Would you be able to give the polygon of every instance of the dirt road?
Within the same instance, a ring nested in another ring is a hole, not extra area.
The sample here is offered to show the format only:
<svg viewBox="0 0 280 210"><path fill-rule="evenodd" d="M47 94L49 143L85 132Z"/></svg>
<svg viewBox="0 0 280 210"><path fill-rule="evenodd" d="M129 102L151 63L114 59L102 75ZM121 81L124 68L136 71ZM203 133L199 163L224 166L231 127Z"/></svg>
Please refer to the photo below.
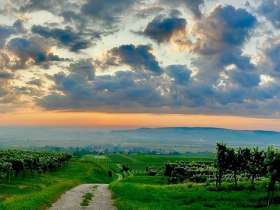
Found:
<svg viewBox="0 0 280 210"><path fill-rule="evenodd" d="M51 210L81 210L85 209L90 210L116 210L111 199L111 194L108 188L108 184L82 184L68 191L64 194L63 194L59 200L54 203L50 209ZM93 197L88 206L83 207L80 205L83 199L83 196L87 193L92 193Z"/></svg>

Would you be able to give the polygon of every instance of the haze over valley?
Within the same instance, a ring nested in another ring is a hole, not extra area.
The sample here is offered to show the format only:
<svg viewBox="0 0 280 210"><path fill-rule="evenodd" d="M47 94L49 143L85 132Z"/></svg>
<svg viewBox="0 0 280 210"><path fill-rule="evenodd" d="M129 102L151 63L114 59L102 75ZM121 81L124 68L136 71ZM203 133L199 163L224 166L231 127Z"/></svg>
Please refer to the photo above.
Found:
<svg viewBox="0 0 280 210"><path fill-rule="evenodd" d="M280 132L268 131L236 130L224 129L218 128L186 127L145 128L122 130L113 130L71 127L0 127L0 144L4 147L23 147L36 146L40 147L49 146L76 147L82 147L86 146L99 145L133 147L140 147L154 149L171 150L181 152L201 152L206 151L213 152L217 142L224 142L234 147L243 146L257 146L263 148L271 145L280 146Z"/></svg>

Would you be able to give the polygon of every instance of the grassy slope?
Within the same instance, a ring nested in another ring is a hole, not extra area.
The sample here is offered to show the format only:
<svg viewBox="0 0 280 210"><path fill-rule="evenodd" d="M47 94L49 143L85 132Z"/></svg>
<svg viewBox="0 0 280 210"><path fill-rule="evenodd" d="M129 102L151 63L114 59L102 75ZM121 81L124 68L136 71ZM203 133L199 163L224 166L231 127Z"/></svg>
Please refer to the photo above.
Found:
<svg viewBox="0 0 280 210"><path fill-rule="evenodd" d="M137 175L131 176L119 182L113 182L110 186L113 192L114 197L116 200L116 204L119 210L176 210L191 209L189 210L208 209L214 209L221 210L234 209L238 210L262 208L260 209L266 209L265 206L266 191L264 185L260 186L256 191L243 190L245 191L223 191L219 192L210 190L215 188L213 185L208 186L190 183L174 185L166 185L163 177L149 177L151 176L141 175ZM275 210L280 209L280 205L274 205L271 209ZM280 198L276 193L276 200Z"/></svg>
<svg viewBox="0 0 280 210"><path fill-rule="evenodd" d="M81 158L83 159L79 159L73 160L68 164L62 168L55 172L50 173L42 175L37 175L32 178L28 177L24 178L26 179L18 178L12 181L10 185L4 184L0 184L0 210L27 210L44 209L50 206L62 193L71 188L79 184L84 183L108 183L113 180L107 175L107 170L103 168L99 165L90 160Z"/></svg>

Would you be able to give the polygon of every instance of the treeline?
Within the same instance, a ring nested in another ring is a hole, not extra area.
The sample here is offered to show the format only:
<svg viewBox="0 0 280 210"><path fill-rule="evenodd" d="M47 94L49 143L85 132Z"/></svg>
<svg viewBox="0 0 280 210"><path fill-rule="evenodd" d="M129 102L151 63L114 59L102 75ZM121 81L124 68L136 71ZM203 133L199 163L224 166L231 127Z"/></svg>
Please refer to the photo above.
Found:
<svg viewBox="0 0 280 210"><path fill-rule="evenodd" d="M9 183L11 178L19 176L21 173L22 177L29 175L33 176L35 172L39 174L55 170L62 166L70 160L72 156L70 154L66 153L45 152L33 151L9 150L0 150L0 181L8 180Z"/></svg>
<svg viewBox="0 0 280 210"><path fill-rule="evenodd" d="M217 146L216 163L217 173L216 185L218 189L221 188L222 180L224 175L229 172L233 173L234 178L235 188L237 188L238 175L242 173L248 173L251 179L251 183L253 188L255 187L255 178L259 176L261 177L265 177L269 179L268 188L267 186L268 194L268 199L267 203L269 207L271 203L272 203L275 189L276 182L280 182L280 150L276 149L271 146L266 150L261 150L257 147L253 148L240 148L236 149L229 147L225 144L221 143L218 143Z"/></svg>
<svg viewBox="0 0 280 210"><path fill-rule="evenodd" d="M165 164L164 175L168 177L168 183L172 184L179 183L186 181L198 182L198 183L202 182L211 181L215 181L215 176L216 172L215 171L214 162L181 162L173 163L169 162Z"/></svg>
<svg viewBox="0 0 280 210"><path fill-rule="evenodd" d="M216 149L216 158L214 162L189 162L167 163L165 165L164 175L168 177L169 183L178 183L186 181L203 182L210 181L215 181L217 190L222 189L222 182L225 181L233 180L234 184L234 189L238 190L238 181L243 180L250 181L251 185L250 189L255 189L256 181L257 178L267 178L269 181L267 189L268 195L268 207L272 202L276 184L276 183L280 181L280 150L269 146L267 150L262 150L257 147L251 148L236 148L228 147L226 144L218 143Z"/></svg>
<svg viewBox="0 0 280 210"><path fill-rule="evenodd" d="M254 187L256 177L266 177L268 174L268 155L273 152L277 153L277 150L275 150L270 146L267 151L261 150L257 147L253 148L240 148L236 149L229 147L226 144L220 143L217 144L216 163L216 167L217 171L216 178L216 184L217 188L221 188L222 181L224 176L229 173L233 174L235 187L237 190L238 177L242 174L246 174L249 179L250 179L252 187Z"/></svg>
<svg viewBox="0 0 280 210"><path fill-rule="evenodd" d="M112 144L94 144L90 145L81 147L70 147L54 146L48 145L50 146L37 147L39 146L32 146L28 147L29 150L46 151L68 152L73 153L74 156L81 156L89 154L97 155L118 154L126 154L124 155L133 154L137 154L158 155L178 155L182 154L174 150L152 149L154 148L135 146L127 146L119 144L120 145ZM188 155L197 157L198 156L203 156L211 154L212 153L206 153L200 152L198 153L188 153Z"/></svg>

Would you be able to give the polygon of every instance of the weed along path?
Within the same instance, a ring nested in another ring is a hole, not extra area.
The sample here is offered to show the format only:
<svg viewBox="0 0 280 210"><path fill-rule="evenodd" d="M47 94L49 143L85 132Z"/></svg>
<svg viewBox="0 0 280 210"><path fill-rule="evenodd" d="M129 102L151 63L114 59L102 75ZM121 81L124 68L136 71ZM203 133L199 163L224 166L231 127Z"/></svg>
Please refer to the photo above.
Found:
<svg viewBox="0 0 280 210"><path fill-rule="evenodd" d="M123 178L122 175L117 173L116 175L118 176L117 181L123 180L121 179Z"/></svg>
<svg viewBox="0 0 280 210"><path fill-rule="evenodd" d="M82 210L86 209L91 210L116 210L111 199L111 194L108 188L108 184L84 184L77 186L63 194L59 200L55 202L49 210Z"/></svg>

